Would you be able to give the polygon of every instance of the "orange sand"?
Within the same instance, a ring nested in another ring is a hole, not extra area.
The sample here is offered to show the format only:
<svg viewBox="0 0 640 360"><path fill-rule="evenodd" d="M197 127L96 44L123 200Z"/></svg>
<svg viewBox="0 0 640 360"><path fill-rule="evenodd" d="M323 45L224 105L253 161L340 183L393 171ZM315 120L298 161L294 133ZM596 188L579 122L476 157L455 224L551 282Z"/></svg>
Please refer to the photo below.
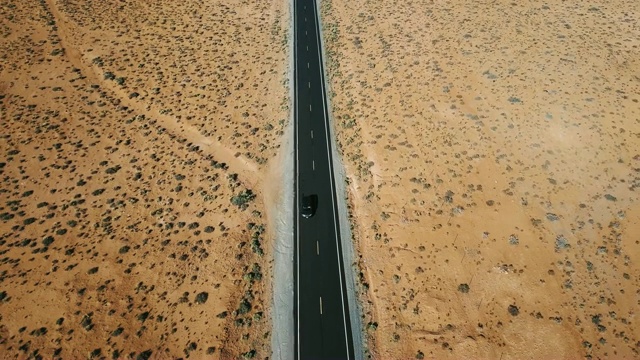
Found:
<svg viewBox="0 0 640 360"><path fill-rule="evenodd" d="M0 124L3 128L0 144L0 352L5 357L83 358L120 357L212 357L269 356L271 246L262 190L264 175L277 152L288 111L286 37L289 12L285 3L248 3L240 1L117 1L43 0L39 2L10 1L1 6L0 87ZM233 197L245 193L246 208L232 204Z"/></svg>
<svg viewBox="0 0 640 360"><path fill-rule="evenodd" d="M552 358L639 358L640 330L635 318L638 307L640 218L640 104L640 51L639 6L633 1L560 2L464 1L323 1L321 6L338 142L348 173L350 204L358 253L369 353L376 359L427 358L547 359Z"/></svg>

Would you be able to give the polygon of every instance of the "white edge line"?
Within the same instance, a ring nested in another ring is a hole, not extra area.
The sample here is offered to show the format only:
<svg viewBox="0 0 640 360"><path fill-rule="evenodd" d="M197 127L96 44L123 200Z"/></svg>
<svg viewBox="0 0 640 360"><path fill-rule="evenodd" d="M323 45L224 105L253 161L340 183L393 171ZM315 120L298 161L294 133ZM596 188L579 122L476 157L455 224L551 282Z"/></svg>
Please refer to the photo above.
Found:
<svg viewBox="0 0 640 360"><path fill-rule="evenodd" d="M336 237L338 268L339 266L339 276L341 299L343 314L343 320L345 335L345 341L347 348L347 359L350 359L349 354L349 345L346 320L346 315L344 301L344 297L342 279L342 266L340 262L339 245L338 240L339 236L337 226L335 209L336 211L336 205L334 200L335 192L333 180L334 178L333 170L331 161L329 161L330 182L332 191L332 209L334 216L334 229ZM320 73L320 81L322 89L323 98L322 100L324 116L324 125L325 125L328 155L328 159L331 160L330 135L328 124L328 116L325 101L325 97L327 96L324 85L324 74L323 72L320 35L320 31L318 9L317 10L318 5L317 0L314 0L314 12L316 19L316 24L317 44Z"/></svg>
<svg viewBox="0 0 640 360"><path fill-rule="evenodd" d="M298 138L298 117L299 109L297 95L298 97L298 76L297 47L297 0L293 0L294 6L294 11L293 15L294 19L293 40L294 64L294 81L295 85L294 102L295 111L294 112L294 132L296 159L296 192L294 210L297 208L297 204L299 204L299 190L300 186L298 173L299 167ZM293 315L297 317L296 322L297 327L296 332L297 358L300 359L300 328L299 315L300 307L299 284L299 255L300 251L299 246L299 234L300 230L299 225L299 216L294 213L296 224L296 269L296 283L295 288L297 307L296 305L297 313Z"/></svg>

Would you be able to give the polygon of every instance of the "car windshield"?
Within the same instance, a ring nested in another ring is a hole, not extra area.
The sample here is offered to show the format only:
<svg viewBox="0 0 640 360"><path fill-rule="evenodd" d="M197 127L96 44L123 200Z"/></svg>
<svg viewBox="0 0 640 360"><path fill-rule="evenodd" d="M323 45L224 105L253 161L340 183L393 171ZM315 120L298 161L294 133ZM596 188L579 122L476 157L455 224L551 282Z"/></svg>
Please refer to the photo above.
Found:
<svg viewBox="0 0 640 360"><path fill-rule="evenodd" d="M310 209L312 207L311 200L310 198L304 198L303 201L303 205L302 205L304 209Z"/></svg>

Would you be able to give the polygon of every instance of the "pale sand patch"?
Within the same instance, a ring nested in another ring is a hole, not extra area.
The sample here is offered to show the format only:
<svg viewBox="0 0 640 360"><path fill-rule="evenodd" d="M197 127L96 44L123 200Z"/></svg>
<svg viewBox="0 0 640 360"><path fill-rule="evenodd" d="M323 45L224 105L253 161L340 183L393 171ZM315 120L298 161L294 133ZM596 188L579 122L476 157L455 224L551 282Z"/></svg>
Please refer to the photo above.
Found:
<svg viewBox="0 0 640 360"><path fill-rule="evenodd" d="M635 324L635 289L639 284L637 237L640 232L640 208L638 201L640 146L638 59L640 32L636 27L640 9L633 1L579 3L535 2L348 2L324 1L322 7L337 136L349 180L351 211L362 273L360 280L370 352L376 358L525 358L638 357L640 330Z"/></svg>

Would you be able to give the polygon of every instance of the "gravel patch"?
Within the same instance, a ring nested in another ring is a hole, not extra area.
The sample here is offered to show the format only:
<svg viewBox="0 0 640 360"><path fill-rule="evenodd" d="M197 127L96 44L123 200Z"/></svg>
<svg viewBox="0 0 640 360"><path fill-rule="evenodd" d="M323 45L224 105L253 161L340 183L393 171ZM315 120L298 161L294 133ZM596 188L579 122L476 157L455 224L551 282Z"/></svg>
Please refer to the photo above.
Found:
<svg viewBox="0 0 640 360"><path fill-rule="evenodd" d="M294 77L293 10L293 0L289 7L290 16L289 21L288 47L290 56L288 69L290 120L286 127L281 148L280 164L281 169L279 183L282 184L279 197L271 210L274 212L272 228L275 228L274 251L272 321L272 334L271 338L272 358L278 360L288 360L294 358L294 329L293 308L294 304L293 265L294 238L293 229L293 200L294 152L293 124L294 114L293 100L294 94L293 81Z"/></svg>

